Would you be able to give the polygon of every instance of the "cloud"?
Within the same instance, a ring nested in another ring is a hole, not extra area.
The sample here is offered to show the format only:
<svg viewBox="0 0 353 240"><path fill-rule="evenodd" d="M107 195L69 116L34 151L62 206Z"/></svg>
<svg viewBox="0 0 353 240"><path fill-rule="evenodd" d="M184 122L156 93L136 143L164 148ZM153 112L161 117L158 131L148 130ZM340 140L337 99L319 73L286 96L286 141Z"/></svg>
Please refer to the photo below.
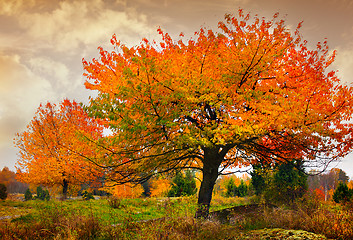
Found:
<svg viewBox="0 0 353 240"><path fill-rule="evenodd" d="M136 44L136 36L143 36L150 32L145 15L137 14L133 9L125 8L120 11L116 8L124 8L120 3L111 3L112 5L103 0L83 1L84 0L70 1L60 1L58 6L51 11L37 12L27 11L23 8L21 14L17 15L19 25L31 39L36 40L36 44L40 43L42 47L53 49L57 51L64 51L68 54L78 48L89 45L97 45L98 43L105 42L115 33L128 43Z"/></svg>
<svg viewBox="0 0 353 240"><path fill-rule="evenodd" d="M15 55L10 56L0 55L0 121L0 146L11 144L15 133L20 129L24 129L28 122L32 117L36 108L38 107L38 103L46 99L50 100L54 96L51 85L49 82L42 78L33 74L27 67L20 62L19 56Z"/></svg>
<svg viewBox="0 0 353 240"><path fill-rule="evenodd" d="M353 45L350 46L345 48L339 47L337 50L337 56L335 61L333 65L337 70L338 68L338 72L337 74L343 83L348 83L352 84L353 82Z"/></svg>
<svg viewBox="0 0 353 240"><path fill-rule="evenodd" d="M62 62L54 61L53 59L46 57L35 57L30 59L29 58L28 64L31 69L31 71L37 75L38 75L47 79L50 79L53 84L55 84L57 88L61 87L66 88L73 87L71 82L70 79L70 71L68 67Z"/></svg>

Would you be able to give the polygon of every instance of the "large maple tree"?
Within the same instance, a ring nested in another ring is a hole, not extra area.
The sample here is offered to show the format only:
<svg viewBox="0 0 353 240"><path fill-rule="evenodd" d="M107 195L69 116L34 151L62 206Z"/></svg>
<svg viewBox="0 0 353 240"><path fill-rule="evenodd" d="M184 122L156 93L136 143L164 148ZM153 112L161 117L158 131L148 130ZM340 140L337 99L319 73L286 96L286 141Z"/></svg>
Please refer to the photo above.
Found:
<svg viewBox="0 0 353 240"><path fill-rule="evenodd" d="M199 208L195 216L207 216L216 179L224 169L251 165L259 161L265 161L271 163L299 159L308 164L324 167L330 162L346 155L352 148L352 96L352 88L341 84L335 72L328 70L335 57L335 51L331 52L326 42L318 43L316 49L309 49L299 33L300 25L292 31L285 26L285 21L276 14L269 20L247 14L240 10L236 15L225 15L225 21L218 23L219 33L202 27L191 39L185 39L182 33L176 42L166 33L159 29L162 40L158 42L144 39L139 46L128 47L117 40L115 34L111 40L114 50L106 51L100 48L100 58L88 62L83 60L86 79L85 88L98 91L98 96L91 99L89 113L104 120L113 133L99 144L106 151L102 162L111 169L111 176L118 182L141 181L155 174L183 168L194 168L202 171L203 177L198 199Z"/></svg>
<svg viewBox="0 0 353 240"><path fill-rule="evenodd" d="M101 175L102 169L88 160L96 156L96 146L86 139L97 140L102 136L103 128L98 119L89 118L87 114L77 102L68 100L63 100L58 106L49 102L45 105L40 105L33 119L27 127L26 131L17 134L15 140L15 144L19 149L19 158L16 164L17 172L17 178L23 182L38 185L50 186L61 185L63 190L63 198L66 198L69 186L93 182Z"/></svg>

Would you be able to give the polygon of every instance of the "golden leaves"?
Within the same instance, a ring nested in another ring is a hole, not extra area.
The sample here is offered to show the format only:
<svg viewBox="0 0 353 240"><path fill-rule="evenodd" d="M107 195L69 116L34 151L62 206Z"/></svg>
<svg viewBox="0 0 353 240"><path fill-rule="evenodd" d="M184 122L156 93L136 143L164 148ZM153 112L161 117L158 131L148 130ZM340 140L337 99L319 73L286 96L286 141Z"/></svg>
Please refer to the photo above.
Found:
<svg viewBox="0 0 353 240"><path fill-rule="evenodd" d="M326 72L335 57L335 51L331 55L326 41L317 45L317 49L309 50L306 41L301 39L299 31L301 22L293 35L277 12L270 21L257 16L253 17L240 10L236 16L226 14L225 21L219 23L220 33L204 28L195 33L194 38L185 41L181 39L174 41L169 34L157 29L163 40L159 43L143 39L140 45L129 48L119 43L114 34L112 41L116 51L110 53L100 49L100 60L94 60L90 63L84 62L87 88L100 91L100 95L90 105L98 109L100 117L107 120L108 125L114 126L116 136L123 136L126 141L122 146L139 144L152 147L138 153L144 156L157 152L169 152L182 146L186 149L198 149L213 146L219 147L230 146L244 148L245 154L252 156L265 151L274 158L283 153L286 157L295 150L295 156L314 158L323 150L337 148L340 156L353 146L343 137L352 126L345 126L352 113L352 88L342 86L333 71ZM262 141L264 137L272 140L272 146ZM177 159L180 153L175 153L167 156ZM331 145L324 139L331 138ZM109 94L110 98L105 98L103 94Z"/></svg>
<svg viewBox="0 0 353 240"><path fill-rule="evenodd" d="M96 148L90 141L98 140L101 137L103 129L99 119L95 120L88 117L78 103L65 99L57 106L48 102L46 105L40 105L35 116L24 132L17 134L15 141L15 145L19 148L19 159L17 163L18 175L21 180L28 183L48 185L49 186L62 184L64 179L70 184L76 185L94 180L101 174L97 166L85 160L90 157L94 158Z"/></svg>

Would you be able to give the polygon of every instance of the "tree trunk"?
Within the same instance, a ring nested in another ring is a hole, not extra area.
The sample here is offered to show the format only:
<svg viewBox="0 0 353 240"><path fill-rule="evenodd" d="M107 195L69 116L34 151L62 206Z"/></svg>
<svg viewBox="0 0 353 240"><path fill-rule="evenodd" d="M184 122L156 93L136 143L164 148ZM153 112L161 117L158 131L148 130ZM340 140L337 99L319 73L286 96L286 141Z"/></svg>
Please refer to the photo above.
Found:
<svg viewBox="0 0 353 240"><path fill-rule="evenodd" d="M65 200L67 199L68 185L68 183L66 179L64 179L63 182L63 194L62 199Z"/></svg>
<svg viewBox="0 0 353 240"><path fill-rule="evenodd" d="M220 164L222 161L218 153L218 149L206 149L204 151L203 174L203 179L200 187L198 199L198 208L195 215L196 218L207 218L209 214L210 203L212 198L212 194L215 183L218 177L218 171Z"/></svg>

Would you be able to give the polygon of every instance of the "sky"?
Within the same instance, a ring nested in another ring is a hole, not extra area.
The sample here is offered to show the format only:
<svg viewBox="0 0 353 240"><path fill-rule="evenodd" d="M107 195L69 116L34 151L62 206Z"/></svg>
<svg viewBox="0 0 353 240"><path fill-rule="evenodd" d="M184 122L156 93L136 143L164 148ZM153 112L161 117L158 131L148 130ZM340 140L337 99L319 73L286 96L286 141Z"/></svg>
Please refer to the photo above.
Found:
<svg viewBox="0 0 353 240"><path fill-rule="evenodd" d="M327 40L331 50L337 49L337 58L333 67L344 84L353 84L353 0L348 0L0 0L0 169L6 166L15 171L18 150L14 147L13 140L16 134L25 130L39 105L48 101L57 103L66 98L88 103L88 97L95 92L84 89L82 58L89 60L99 57L97 47L101 46L107 50L112 50L110 40L113 34L129 47L139 44L142 38L158 39L157 28L160 27L172 36L178 36L182 31L187 38L202 27L216 28L218 22L223 20L226 13L236 13L240 7L246 12L269 18L278 11L290 29L295 28L299 22L303 21L301 32L304 39L308 40L310 46L315 46L317 42ZM353 179L353 154L350 154L339 163L331 166L341 168Z"/></svg>

